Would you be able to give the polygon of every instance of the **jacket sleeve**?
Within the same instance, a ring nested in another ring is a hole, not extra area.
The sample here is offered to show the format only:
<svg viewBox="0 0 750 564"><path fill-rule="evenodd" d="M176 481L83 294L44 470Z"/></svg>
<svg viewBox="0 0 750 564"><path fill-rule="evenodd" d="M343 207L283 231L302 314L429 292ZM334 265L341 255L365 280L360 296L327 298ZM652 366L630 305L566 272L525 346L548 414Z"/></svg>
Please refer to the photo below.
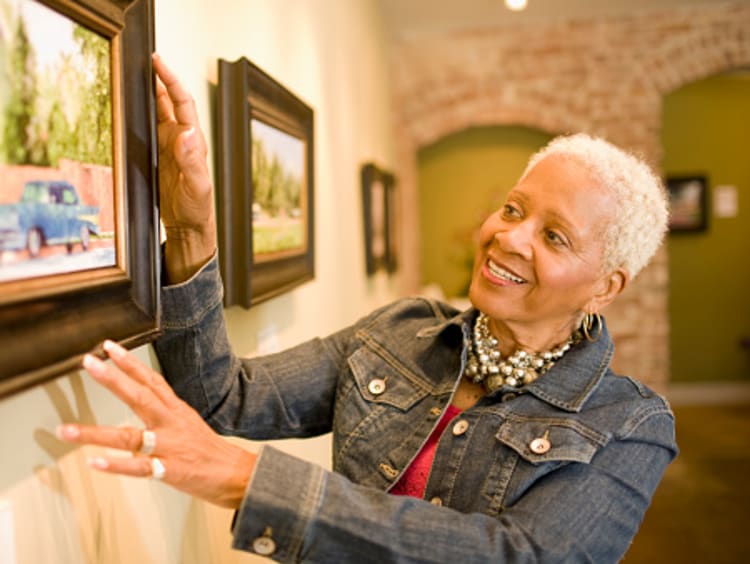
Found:
<svg viewBox="0 0 750 564"><path fill-rule="evenodd" d="M435 563L451 562L474 563L589 562L598 564L618 561L627 549L638 528L664 470L675 454L669 435L671 416L663 413L649 416L627 437L611 442L588 464L568 464L544 477L515 503L495 517L477 513L466 514L422 500L397 496L351 483L343 477L269 447L264 447L234 524L234 548L262 553L280 562ZM661 434L665 441L653 440Z"/></svg>
<svg viewBox="0 0 750 564"><path fill-rule="evenodd" d="M195 409L219 433L257 440L312 436L330 431L338 367L341 356L340 346L345 346L350 331L345 330L326 339L315 339L278 354L243 360L233 354L228 339L222 307L222 287L215 256L189 281L162 289L162 335L153 345L166 379L178 395Z"/></svg>

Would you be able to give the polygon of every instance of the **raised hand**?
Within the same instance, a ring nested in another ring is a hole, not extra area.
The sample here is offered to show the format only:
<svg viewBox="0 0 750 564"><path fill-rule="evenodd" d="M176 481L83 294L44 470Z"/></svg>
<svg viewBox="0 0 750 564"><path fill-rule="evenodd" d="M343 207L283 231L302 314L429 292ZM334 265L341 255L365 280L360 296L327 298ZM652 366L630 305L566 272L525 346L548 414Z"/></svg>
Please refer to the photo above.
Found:
<svg viewBox="0 0 750 564"><path fill-rule="evenodd" d="M131 452L131 457L96 457L89 460L91 466L102 471L140 477L150 477L162 480L180 490L218 505L233 508L239 507L255 462L255 455L225 440L215 433L192 408L176 396L165 379L114 342L105 341L104 348L115 366L108 364L91 355L84 357L84 366L94 379L108 389L129 406L145 425L145 430L131 427L111 427L70 424L61 425L57 431L58 438L72 443L97 445Z"/></svg>
<svg viewBox="0 0 750 564"><path fill-rule="evenodd" d="M157 103L161 218L166 231L165 264L170 283L177 283L188 279L212 256L216 248L216 234L212 183L207 164L207 145L199 123L194 100L158 55L153 55L154 69L157 75Z"/></svg>

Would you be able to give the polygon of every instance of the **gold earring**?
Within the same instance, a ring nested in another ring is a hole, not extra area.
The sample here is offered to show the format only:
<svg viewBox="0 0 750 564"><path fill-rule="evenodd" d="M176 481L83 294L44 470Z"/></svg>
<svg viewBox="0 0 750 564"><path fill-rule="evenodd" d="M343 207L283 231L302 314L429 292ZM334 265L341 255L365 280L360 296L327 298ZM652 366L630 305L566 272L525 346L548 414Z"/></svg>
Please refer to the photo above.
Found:
<svg viewBox="0 0 750 564"><path fill-rule="evenodd" d="M587 341L592 342L596 342L601 337L603 326L601 315L598 312L585 314L581 325L581 329ZM598 326L598 331L594 332L595 326Z"/></svg>

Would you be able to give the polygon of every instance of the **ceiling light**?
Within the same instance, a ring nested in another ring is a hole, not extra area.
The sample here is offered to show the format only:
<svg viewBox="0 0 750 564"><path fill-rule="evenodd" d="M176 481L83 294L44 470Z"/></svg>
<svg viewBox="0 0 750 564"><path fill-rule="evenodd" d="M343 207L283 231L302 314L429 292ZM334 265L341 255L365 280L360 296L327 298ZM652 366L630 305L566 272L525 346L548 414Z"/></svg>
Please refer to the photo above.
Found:
<svg viewBox="0 0 750 564"><path fill-rule="evenodd" d="M524 10L527 6L527 0L505 0L505 4L508 9L514 11L520 11Z"/></svg>

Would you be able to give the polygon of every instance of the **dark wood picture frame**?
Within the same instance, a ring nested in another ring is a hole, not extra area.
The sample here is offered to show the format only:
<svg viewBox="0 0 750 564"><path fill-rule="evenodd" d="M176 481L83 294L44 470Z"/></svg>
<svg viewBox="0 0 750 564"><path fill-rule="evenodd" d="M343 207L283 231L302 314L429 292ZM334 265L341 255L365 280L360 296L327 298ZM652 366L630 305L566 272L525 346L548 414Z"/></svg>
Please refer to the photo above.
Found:
<svg viewBox="0 0 750 564"><path fill-rule="evenodd" d="M159 244L156 161L157 157L154 83L151 62L154 45L153 0L42 0L42 4L108 39L111 46L111 64L113 128L113 163L115 190L119 190L118 211L120 221L117 265L111 268L53 276L34 283L30 292L17 285L0 284L0 340L3 350L0 360L0 397L78 368L85 352L100 352L100 343L107 337L129 348L150 341L159 331L158 305Z"/></svg>
<svg viewBox="0 0 750 564"><path fill-rule="evenodd" d="M234 62L218 60L217 128L218 180L217 201L220 267L225 289L224 302L226 306L237 304L247 308L288 291L314 277L315 244L314 235L314 111L295 95L244 57ZM259 212L253 168L254 150L252 125L255 121L291 139L300 146L301 176L298 195L302 202L298 209L300 222L298 226L303 244L281 253L270 253L261 259L258 254L257 227Z"/></svg>
<svg viewBox="0 0 750 564"><path fill-rule="evenodd" d="M380 269L384 269L391 274L397 270L397 255L395 247L396 238L395 201L395 176L391 173L383 170L373 163L367 163L361 167L361 181L366 269L367 275L372 275Z"/></svg>
<svg viewBox="0 0 750 564"><path fill-rule="evenodd" d="M670 232L698 232L705 231L708 226L708 184L706 175L686 175L684 176L671 176L666 179L666 185L669 197L670 211L669 228Z"/></svg>

